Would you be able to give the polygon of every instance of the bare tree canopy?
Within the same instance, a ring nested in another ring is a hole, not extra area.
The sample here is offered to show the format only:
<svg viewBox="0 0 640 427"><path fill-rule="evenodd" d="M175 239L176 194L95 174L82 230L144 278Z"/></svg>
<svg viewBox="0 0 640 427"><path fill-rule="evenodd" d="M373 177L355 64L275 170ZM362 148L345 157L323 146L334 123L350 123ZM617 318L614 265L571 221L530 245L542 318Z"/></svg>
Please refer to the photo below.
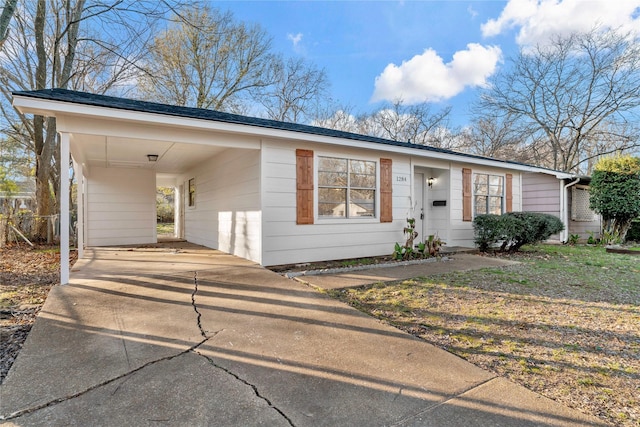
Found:
<svg viewBox="0 0 640 427"><path fill-rule="evenodd" d="M36 0L25 0L18 3L10 22L8 35L1 48L0 65L0 92L2 96L0 104L4 131L34 153L36 165L36 185L37 215L52 215L56 210L58 185L60 168L67 167L67 159L60 159L54 118L32 117L21 114L11 107L12 91L33 90L52 88L70 88L102 93L119 85L126 88L137 73L137 62L158 21L163 19L167 13L175 8L177 1L169 0Z"/></svg>
<svg viewBox="0 0 640 427"><path fill-rule="evenodd" d="M550 45L539 46L531 50L522 51L517 58L511 60L511 67L494 77L489 88L482 95L475 108L482 113L513 120L513 128L528 146L530 153L544 153L543 157L531 159L541 165L568 172L586 172L595 158L610 152L630 149L638 146L638 130L635 125L640 99L640 46L633 36L612 31L603 31L596 28L587 33L555 38Z"/></svg>
<svg viewBox="0 0 640 427"><path fill-rule="evenodd" d="M446 107L441 110L433 112L429 104L425 103L414 105L406 105L399 99L391 105L387 105L371 113L354 116L346 109L342 108L329 115L316 119L315 124L325 127L379 137L396 141L407 142L423 145L428 145L446 148L450 148L449 133L446 129L451 107Z"/></svg>
<svg viewBox="0 0 640 427"><path fill-rule="evenodd" d="M258 95L258 100L265 110L267 117L271 119L298 123L307 122L313 117L317 117L319 111L328 99L328 92L329 82L325 71L314 66L302 58L290 58L286 61L281 58L274 59L272 84L266 88L262 93Z"/></svg>
<svg viewBox="0 0 640 427"><path fill-rule="evenodd" d="M140 94L144 99L177 105L236 112L242 112L247 108L246 100L251 98L252 93L272 84L273 57L271 53L271 39L259 25L249 26L235 20L230 12L225 13L209 7L193 7L188 10L167 29L158 35L151 46L146 67L149 72L140 79Z"/></svg>

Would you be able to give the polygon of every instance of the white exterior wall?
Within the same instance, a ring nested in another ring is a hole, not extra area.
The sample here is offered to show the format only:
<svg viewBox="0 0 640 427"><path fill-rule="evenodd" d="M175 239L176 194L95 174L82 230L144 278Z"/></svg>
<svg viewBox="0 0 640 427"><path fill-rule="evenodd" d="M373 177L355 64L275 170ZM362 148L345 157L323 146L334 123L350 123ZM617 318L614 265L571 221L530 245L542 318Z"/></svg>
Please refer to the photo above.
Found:
<svg viewBox="0 0 640 427"><path fill-rule="evenodd" d="M263 144L262 196L263 204L263 265L275 265L336 259L342 259L392 254L395 242L403 242L403 231L411 206L411 196L412 174L409 158L376 151L354 150L347 147L338 147L266 141ZM392 158L393 194L393 223L380 223L379 208L379 190L376 195L376 218L356 219L317 219L317 182L314 186L316 193L314 197L314 210L316 217L313 224L296 225L296 149L313 149L316 162L314 169L317 178L317 156L329 156L374 161L378 162L377 172L379 181L379 158Z"/></svg>
<svg viewBox="0 0 640 427"><path fill-rule="evenodd" d="M100 246L155 243L157 239L156 232L156 196L155 174L154 170L92 167L86 180L87 196L87 246Z"/></svg>
<svg viewBox="0 0 640 427"><path fill-rule="evenodd" d="M474 234L472 221L463 221L462 192L462 169L465 167L472 169L472 189L473 187L473 176L476 174L487 174L504 176L508 173L512 173L512 211L522 211L522 177L521 172L517 171L473 165L456 164L451 165L450 174L450 199L452 200L450 214L450 221L451 229L449 239L446 244L452 246L474 247ZM474 211L473 200L473 193L472 196L472 211Z"/></svg>
<svg viewBox="0 0 640 427"><path fill-rule="evenodd" d="M260 205L260 150L228 149L208 160L204 161L192 170L179 178L178 182L184 185L184 236L187 241L219 250L260 263L262 262L261 220L262 216ZM195 207L188 206L188 181L195 177Z"/></svg>

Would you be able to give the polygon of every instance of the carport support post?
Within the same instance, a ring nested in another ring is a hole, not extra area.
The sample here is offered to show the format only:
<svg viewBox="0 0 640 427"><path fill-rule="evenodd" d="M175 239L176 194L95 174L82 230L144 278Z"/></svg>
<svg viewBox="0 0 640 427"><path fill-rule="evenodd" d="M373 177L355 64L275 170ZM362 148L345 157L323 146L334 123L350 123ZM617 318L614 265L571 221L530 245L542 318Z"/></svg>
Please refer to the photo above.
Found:
<svg viewBox="0 0 640 427"><path fill-rule="evenodd" d="M70 246L69 243L70 238L69 215L70 208L69 180L70 176L69 171L70 150L69 145L69 134L65 132L59 132L60 144L60 283L64 285L69 283L70 270L69 265Z"/></svg>
<svg viewBox="0 0 640 427"><path fill-rule="evenodd" d="M83 165L74 160L73 162L77 188L76 191L77 220L76 224L77 238L77 247L78 259L83 258L84 242L84 176Z"/></svg>

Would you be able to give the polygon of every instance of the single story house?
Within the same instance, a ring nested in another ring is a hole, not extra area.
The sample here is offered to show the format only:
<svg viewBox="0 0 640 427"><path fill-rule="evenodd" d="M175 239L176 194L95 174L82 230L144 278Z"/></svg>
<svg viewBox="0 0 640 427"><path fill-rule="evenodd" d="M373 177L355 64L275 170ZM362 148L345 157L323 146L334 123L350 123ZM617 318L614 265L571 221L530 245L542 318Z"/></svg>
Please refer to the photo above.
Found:
<svg viewBox="0 0 640 427"><path fill-rule="evenodd" d="M80 257L85 246L156 243L155 186L170 186L176 189L176 235L192 242L255 261L264 266L391 254L395 243L402 242L406 218L416 218L417 241L436 233L450 246L473 246L472 220L475 214L524 210L528 205L525 199L529 176L554 183L559 192L575 179L569 174L519 163L305 125L274 121L208 110L174 106L58 89L14 93L13 105L22 112L56 117L62 158L71 155L79 182L78 203L78 248ZM60 195L68 195L68 172L63 169ZM61 221L68 217L69 199L61 198ZM68 255L68 235L61 238L63 257ZM68 269L62 272L62 283L68 282ZM562 204L558 215L568 221Z"/></svg>

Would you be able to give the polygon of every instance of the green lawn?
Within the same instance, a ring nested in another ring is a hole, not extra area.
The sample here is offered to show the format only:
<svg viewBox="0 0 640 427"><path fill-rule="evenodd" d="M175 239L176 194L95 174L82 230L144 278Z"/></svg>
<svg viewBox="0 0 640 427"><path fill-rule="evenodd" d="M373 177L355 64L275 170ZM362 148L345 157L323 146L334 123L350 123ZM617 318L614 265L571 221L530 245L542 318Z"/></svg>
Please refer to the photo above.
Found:
<svg viewBox="0 0 640 427"><path fill-rule="evenodd" d="M633 255L608 254L603 247L541 245L525 248L522 253L506 256L521 263L513 266L452 273L353 289L334 291L330 294L378 318L462 357L479 366L508 378L542 394L616 425L640 426L640 260Z"/></svg>
<svg viewBox="0 0 640 427"><path fill-rule="evenodd" d="M157 223L157 234L160 235L173 235L174 233L174 223Z"/></svg>

